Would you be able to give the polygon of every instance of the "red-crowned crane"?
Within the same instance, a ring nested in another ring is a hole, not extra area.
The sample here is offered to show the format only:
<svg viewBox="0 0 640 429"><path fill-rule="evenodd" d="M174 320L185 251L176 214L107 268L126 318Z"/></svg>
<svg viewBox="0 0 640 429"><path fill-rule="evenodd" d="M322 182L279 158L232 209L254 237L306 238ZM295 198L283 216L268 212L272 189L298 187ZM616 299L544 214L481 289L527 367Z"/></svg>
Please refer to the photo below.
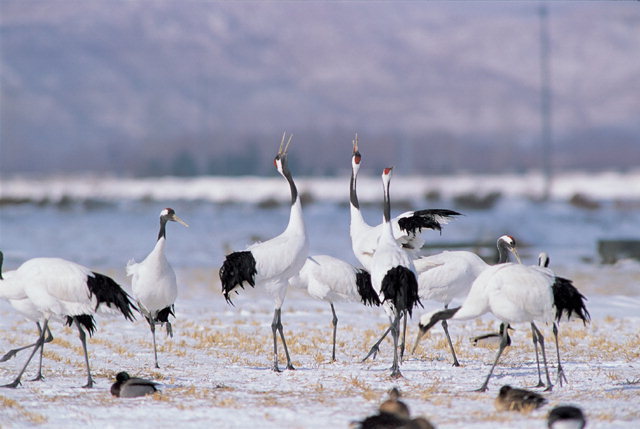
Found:
<svg viewBox="0 0 640 429"><path fill-rule="evenodd" d="M172 326L168 316L175 317L174 306L178 290L175 272L165 256L166 236L166 225L168 221L176 222L188 227L186 223L178 217L172 208L164 208L160 214L160 227L157 240L154 248L140 264L131 259L126 267L127 275L132 277L132 291L139 310L148 322L152 335L155 367L159 369L157 354L155 331L155 324L166 325L167 335L173 337Z"/></svg>
<svg viewBox="0 0 640 429"><path fill-rule="evenodd" d="M371 277L372 285L390 318L390 331L393 337L394 353L391 376L394 378L401 377L398 355L399 321L402 316L411 315L414 307L420 304L418 293L418 285L412 260L409 254L396 240L393 234L390 215L390 197L389 190L392 168L384 168L382 175L384 202L383 216L384 220L381 234L373 256L371 267Z"/></svg>
<svg viewBox="0 0 640 429"><path fill-rule="evenodd" d="M23 263L11 278L3 282L21 283L27 296L41 314L42 331L30 356L15 380L3 387L17 387L24 372L36 352L44 343L50 318L66 318L66 323L70 326L75 323L83 348L87 374L87 383L83 387L92 388L94 381L91 376L87 352L85 330L91 336L96 328L93 316L96 312L120 313L128 320L134 320L132 310L136 309L127 293L111 278L76 263L58 258L33 258Z"/></svg>
<svg viewBox="0 0 640 429"><path fill-rule="evenodd" d="M490 266L475 253L467 251L445 251L438 254L415 259L414 264L418 273L419 295L421 300L433 300L444 304L446 310L453 299L466 297L473 283L480 273ZM516 248L515 239L508 235L503 235L497 239L497 246L499 254L499 263L508 263L509 253L513 253L515 257L519 260ZM453 358L453 366L460 366L448 331L447 321L443 319L442 324ZM415 350L421 337L420 332L412 349ZM421 319L421 323L426 324L429 320Z"/></svg>
<svg viewBox="0 0 640 429"><path fill-rule="evenodd" d="M361 156L358 147L358 140L357 135L353 142L352 165L352 170L350 182L350 233L353 252L358 260L367 271L371 272L371 265L373 256L383 229L383 223L375 226L370 225L365 221L361 212L356 190L357 176L360 168ZM394 239L406 250L410 252L413 258L422 247L424 242L420 234L423 229L441 230L443 224L447 224L453 217L460 215L460 213L446 209L424 209L426 210L408 211L390 220Z"/></svg>
<svg viewBox="0 0 640 429"><path fill-rule="evenodd" d="M334 302L361 302L367 305L381 305L378 296L372 287L370 274L363 269L357 268L342 260L328 255L314 255L308 257L300 272L289 280L291 286L303 288L313 297L329 303L333 314L332 323L333 330L332 353L332 361L335 361L336 339L336 333L338 320L334 306Z"/></svg>
<svg viewBox="0 0 640 429"><path fill-rule="evenodd" d="M535 342L540 342L547 381L547 390L551 390L553 386L550 380L544 346L544 338L534 322L539 321L547 323L559 320L564 313L571 314L574 310L585 322L589 315L584 304L584 298L568 280L558 277L549 269L543 266L527 266L517 263L506 263L490 267L483 271L474 282L469 293L462 306L429 314L429 322L421 326L421 332L425 332L441 320L469 320L490 312L502 321L505 326L515 323L527 322L531 324ZM489 373L479 391L486 391L490 377L504 349L508 344L508 329L502 329L503 333L498 351ZM560 380L564 375L560 364L558 369ZM558 333L556 327L554 334Z"/></svg>
<svg viewBox="0 0 640 429"><path fill-rule="evenodd" d="M307 257L309 245L303 217L301 200L287 163L288 147L291 141L291 136L283 149L285 136L283 135L279 150L274 160L274 164L277 170L288 182L291 194L291 205L289 222L283 233L269 240L251 245L246 250L232 253L227 256L219 272L224 296L228 303L232 304L230 294L239 287L244 288L245 281L253 287L257 285L264 288L274 297L275 303L274 317L271 325L273 337L274 351L273 371L279 371L277 349L277 333L279 333L284 348L287 361L286 369L293 369L284 334L281 319L281 308L285 298L289 279L298 273L303 266Z"/></svg>

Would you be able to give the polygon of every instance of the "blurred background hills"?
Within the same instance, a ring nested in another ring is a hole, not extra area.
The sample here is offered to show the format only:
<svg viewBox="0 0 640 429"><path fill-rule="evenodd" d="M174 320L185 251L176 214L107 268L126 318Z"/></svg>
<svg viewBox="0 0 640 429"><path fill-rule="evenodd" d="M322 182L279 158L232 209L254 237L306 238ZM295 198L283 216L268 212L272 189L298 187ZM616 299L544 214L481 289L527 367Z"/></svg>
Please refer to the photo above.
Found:
<svg viewBox="0 0 640 429"><path fill-rule="evenodd" d="M352 136L358 131L367 171L375 171L388 163L402 168L403 174L436 174L460 172L518 172L540 168L540 2L356 2L30 1L2 0L0 4L0 171L2 175L88 172L137 176L174 174L180 176L204 174L231 175L272 173L271 162L283 131L294 133L290 162L295 175L331 175L348 170ZM640 165L640 10L637 2L548 3L554 169L629 170Z"/></svg>

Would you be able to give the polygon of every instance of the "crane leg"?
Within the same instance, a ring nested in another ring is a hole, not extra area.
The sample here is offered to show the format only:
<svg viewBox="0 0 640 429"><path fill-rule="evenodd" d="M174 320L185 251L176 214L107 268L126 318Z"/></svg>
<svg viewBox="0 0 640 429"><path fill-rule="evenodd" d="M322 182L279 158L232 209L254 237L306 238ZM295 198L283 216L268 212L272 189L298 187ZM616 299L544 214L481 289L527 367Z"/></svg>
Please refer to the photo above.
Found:
<svg viewBox="0 0 640 429"><path fill-rule="evenodd" d="M336 335L338 319L336 314L335 311L333 303L330 303L331 308L333 316L332 321L333 333L332 354L332 362L336 361L335 353L336 349Z"/></svg>
<svg viewBox="0 0 640 429"><path fill-rule="evenodd" d="M535 387L544 387L545 385L542 380L541 377L541 372L539 359L538 344L538 338L533 323L531 323L532 337L536 358L538 377L539 378L538 383Z"/></svg>
<svg viewBox="0 0 640 429"><path fill-rule="evenodd" d="M482 392L487 390L489 380L500 357L504 350L508 344L508 335L506 327L502 333L502 335L498 351L494 361L490 370L482 386L475 391Z"/></svg>
<svg viewBox="0 0 640 429"><path fill-rule="evenodd" d="M453 358L453 366L458 367L460 366L459 362L458 362L453 344L448 331L448 324L446 320L442 320L442 326L446 336L448 343L450 347Z"/></svg>
<svg viewBox="0 0 640 429"><path fill-rule="evenodd" d="M11 350L6 353L0 358L0 362L5 362L17 355L17 353L23 350L36 346L37 341L34 343ZM53 341L53 337L48 330L48 337L43 341L46 343ZM39 336L42 333L40 323L36 322L38 329Z"/></svg>
<svg viewBox="0 0 640 429"><path fill-rule="evenodd" d="M30 355L25 364L18 375L14 381L8 384L0 386L1 387L16 388L20 383L21 378L24 372L28 366L38 349L42 347L44 343L44 337L46 332L48 328L48 321L49 320L45 319L40 335Z"/></svg>
<svg viewBox="0 0 640 429"><path fill-rule="evenodd" d="M547 383L547 387L544 391L552 391L553 385L551 382L549 374L544 343L544 338L542 334L532 321L532 329L534 329L539 341L542 354L544 367L546 376Z"/></svg>
<svg viewBox="0 0 640 429"><path fill-rule="evenodd" d="M383 340L384 340L391 330L391 326L389 326L385 331L381 337L379 339L371 348L368 354L363 358L361 362L365 362L369 357L373 355L373 359L375 359L376 355L379 350L379 346Z"/></svg>
<svg viewBox="0 0 640 429"><path fill-rule="evenodd" d="M400 343L400 363L402 363L405 349L406 331L408 314L407 310L406 312L405 310L401 316L403 321L403 326L402 339Z"/></svg>
<svg viewBox="0 0 640 429"><path fill-rule="evenodd" d="M399 333L399 319L403 316L399 313L397 313L391 325L391 331L393 339L394 349L394 356L393 363L391 369L391 378L401 378L402 376L399 365L399 355L398 351Z"/></svg>
<svg viewBox="0 0 640 429"><path fill-rule="evenodd" d="M157 356L157 351L155 330L155 322L152 318L147 318L147 320L149 324L152 335L154 352L154 356L155 368L159 368Z"/></svg>
<svg viewBox="0 0 640 429"><path fill-rule="evenodd" d="M563 385L563 381L567 383L567 379L564 373L561 363L560 355L559 351L558 334L558 330L557 325L554 321L553 327L553 331L555 339L556 348L557 354L558 367L557 380L557 384L558 382L562 388Z"/></svg>
<svg viewBox="0 0 640 429"><path fill-rule="evenodd" d="M93 388L94 381L91 376L88 356L86 344L86 335L78 320L74 318L79 333L79 337L82 344L87 372L87 384L84 385L83 388Z"/></svg>
<svg viewBox="0 0 640 429"><path fill-rule="evenodd" d="M274 365L273 370L279 372L277 360L277 340L276 331L278 332L282 341L287 361L287 365L286 368L290 370L296 369L292 365L285 338L283 330L283 326L281 322L281 309L277 308L274 312L274 318L272 323L272 327L274 344Z"/></svg>
<svg viewBox="0 0 640 429"><path fill-rule="evenodd" d="M276 372L280 372L278 365L277 341L277 333L278 329L277 326L279 319L279 309L274 309L274 317L271 325L273 337L274 358L272 370Z"/></svg>
<svg viewBox="0 0 640 429"><path fill-rule="evenodd" d="M36 376L30 381L40 381L44 379L44 377L42 374L42 370L43 354L44 344L48 343L53 341L53 337L51 333L50 328L47 327L46 331L48 335L44 340L42 345L40 347L40 351L38 371ZM39 322L37 322L38 330L41 335L43 331L40 326Z"/></svg>

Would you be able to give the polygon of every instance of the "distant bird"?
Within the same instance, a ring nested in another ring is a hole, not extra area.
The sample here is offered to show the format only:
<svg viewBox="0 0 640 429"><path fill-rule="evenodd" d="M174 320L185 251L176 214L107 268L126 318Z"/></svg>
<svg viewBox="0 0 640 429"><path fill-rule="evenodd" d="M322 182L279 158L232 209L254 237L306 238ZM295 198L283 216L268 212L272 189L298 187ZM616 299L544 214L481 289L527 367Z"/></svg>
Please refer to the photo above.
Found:
<svg viewBox="0 0 640 429"><path fill-rule="evenodd" d="M303 218L301 200L287 164L287 152L291 136L283 150L284 134L279 149L274 161L277 171L288 181L291 193L291 205L289 222L284 232L272 239L251 245L247 250L228 254L219 272L224 296L228 303L232 304L230 297L230 293L239 287L244 288L244 281L253 287L257 285L263 287L273 295L275 300L275 308L272 328L274 347L274 357L273 370L278 372L277 341L277 331L280 335L287 359L287 369L293 369L286 343L281 320L281 309L286 293L289 279L298 273L303 266L308 255L308 240Z"/></svg>
<svg viewBox="0 0 640 429"><path fill-rule="evenodd" d="M357 134L353 142L352 171L350 182L350 233L354 255L366 270L371 272L373 256L383 229L383 223L375 226L370 225L365 221L360 209L356 186L361 159L361 155L358 148ZM445 209L427 209L415 211L408 211L390 220L393 236L404 249L412 253L413 258L422 247L424 242L420 234L423 229L441 230L443 224L447 224L453 217L460 215L457 211Z"/></svg>
<svg viewBox="0 0 640 429"><path fill-rule="evenodd" d="M70 326L75 323L83 348L87 373L87 383L84 387L93 387L94 381L91 376L86 346L86 331L91 336L96 328L93 316L96 312L120 313L128 320L134 320L132 310L137 309L131 302L128 295L113 279L76 263L58 258L34 258L24 262L17 270L9 282L23 285L25 293L41 314L42 331L30 356L15 380L3 387L17 387L24 372L36 352L44 343L50 318L66 318L66 323Z"/></svg>
<svg viewBox="0 0 640 429"><path fill-rule="evenodd" d="M508 385L504 385L500 390L498 395L495 400L495 408L499 411L515 411L524 413L528 413L544 405L547 401L543 396L535 392L524 389L514 388Z"/></svg>
<svg viewBox="0 0 640 429"><path fill-rule="evenodd" d="M332 323L333 331L332 354L332 361L336 360L335 354L336 346L336 333L338 320L334 306L334 302L355 302L360 301L368 305L380 305L379 298L372 286L370 274L363 269L357 268L342 260L328 255L316 255L308 257L300 272L289 280L290 285L306 289L312 297L329 303L333 314Z"/></svg>
<svg viewBox="0 0 640 429"><path fill-rule="evenodd" d="M186 223L178 217L172 208L164 208L160 214L160 228L157 240L154 248L148 256L140 263L136 263L133 259L128 262L126 269L127 275L132 277L132 290L140 312L146 318L151 330L153 341L155 368L159 368L157 356L155 329L155 324L166 325L167 334L172 337L173 333L169 315L174 316L174 304L177 297L177 285L175 272L169 263L165 255L166 235L166 225L168 221L174 221L188 227Z"/></svg>
<svg viewBox="0 0 640 429"><path fill-rule="evenodd" d="M378 414L368 417L363 420L350 425L351 428L362 429L436 429L426 418L422 417L410 418L410 412L408 407L403 401L399 400L400 392L394 387L389 393L389 398L380 405Z"/></svg>
<svg viewBox="0 0 640 429"><path fill-rule="evenodd" d="M451 319L460 320L469 320L490 312L502 321L505 325L526 322L531 323L534 334L541 346L548 387L548 391L552 387L548 371L546 357L544 350L544 339L541 333L535 325L534 321L552 322L554 301L552 287L556 279L554 273L547 268L536 266L527 266L520 264L506 263L489 267L480 274L474 282L468 295L461 307L439 311L428 316L428 322L421 327L421 331L425 332L441 320ZM488 375L479 391L486 391L490 377L508 341L508 329L504 329L498 352Z"/></svg>
<svg viewBox="0 0 640 429"><path fill-rule="evenodd" d="M384 220L382 232L374 254L371 266L371 279L373 288L377 293L390 319L390 331L393 337L394 355L391 377L401 377L398 355L399 321L402 316L411 315L414 307L421 304L418 294L418 286L412 259L396 240L393 234L390 215L390 197L389 190L392 168L384 168L382 175L384 202Z"/></svg>
<svg viewBox="0 0 640 429"><path fill-rule="evenodd" d="M157 389L158 383L141 378L132 377L126 372L119 372L116 376L116 382L112 384L110 391L113 396L123 398L128 398L139 397L154 393L159 390Z"/></svg>
<svg viewBox="0 0 640 429"><path fill-rule="evenodd" d="M466 296L475 280L489 265L475 253L467 251L446 251L435 255L427 256L414 260L414 264L418 273L419 295L421 300L432 300L443 303L446 310L453 299ZM508 235L503 235L497 239L497 246L499 253L499 264L508 262L510 252L519 260L515 239ZM446 318L442 324L453 358L453 366L460 366L448 331ZM419 333L414 346L414 352L421 337ZM421 324L426 324L429 320L421 320Z"/></svg>
<svg viewBox="0 0 640 429"><path fill-rule="evenodd" d="M549 412L547 420L548 429L584 429L586 425L586 418L580 408L570 405L565 405L563 406L558 406L554 408Z"/></svg>
<svg viewBox="0 0 640 429"><path fill-rule="evenodd" d="M7 299L14 309L20 313L26 318L36 323L38 331L38 337L42 334L42 330L40 322L41 314L28 297L24 291L24 285L20 282L4 281L10 279L15 275L15 271L9 271L2 274L2 266L4 258L3 254L0 250L0 298ZM4 362L12 358L19 352L36 346L37 342L24 346L10 350L0 358L0 362ZM32 381L43 380L42 369L43 345L40 348L39 368L36 376ZM44 339L44 343L50 342L54 339L49 328L47 328L47 335Z"/></svg>
<svg viewBox="0 0 640 429"><path fill-rule="evenodd" d="M504 333L505 325L504 323L501 323L499 327L499 332L495 333L490 333L474 337L471 338L471 343L475 346L486 343L495 343L496 346L500 341ZM511 346L511 339L507 332L507 346ZM506 328L512 330L514 329L507 325Z"/></svg>

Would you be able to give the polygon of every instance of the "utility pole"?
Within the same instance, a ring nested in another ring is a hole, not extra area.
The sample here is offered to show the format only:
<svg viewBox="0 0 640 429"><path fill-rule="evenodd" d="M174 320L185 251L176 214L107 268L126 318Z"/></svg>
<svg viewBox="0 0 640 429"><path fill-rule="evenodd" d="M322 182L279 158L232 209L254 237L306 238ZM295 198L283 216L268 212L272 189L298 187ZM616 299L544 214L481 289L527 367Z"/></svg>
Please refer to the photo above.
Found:
<svg viewBox="0 0 640 429"><path fill-rule="evenodd" d="M542 198L545 202L549 199L551 191L553 171L552 170L552 140L551 107L550 66L550 45L548 23L548 9L546 3L542 3L539 8L540 36L540 63L541 85L541 136L542 168L544 177L544 181Z"/></svg>

